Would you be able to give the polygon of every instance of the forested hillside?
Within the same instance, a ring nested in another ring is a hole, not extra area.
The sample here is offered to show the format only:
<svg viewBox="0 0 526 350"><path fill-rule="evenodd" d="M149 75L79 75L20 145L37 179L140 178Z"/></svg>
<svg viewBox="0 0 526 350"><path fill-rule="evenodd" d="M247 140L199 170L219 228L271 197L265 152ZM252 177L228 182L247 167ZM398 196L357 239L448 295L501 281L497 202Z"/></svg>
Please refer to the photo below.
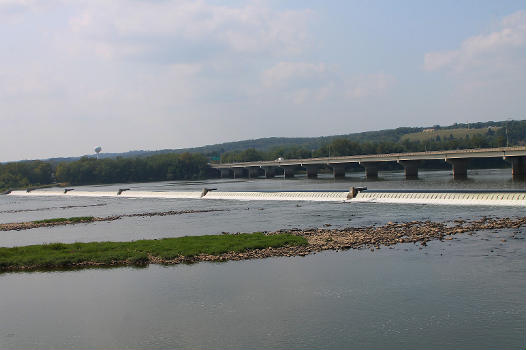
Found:
<svg viewBox="0 0 526 350"><path fill-rule="evenodd" d="M46 185L59 182L76 185L106 183L196 179L218 176L208 163L272 160L280 157L288 159L333 156L409 152L510 146L526 144L526 120L517 121L493 122L455 125L447 127L417 128L401 128L336 136L311 138L268 138L227 143L190 149L185 152L181 150L163 150L154 152L138 151L129 152L127 157L111 157L100 159L85 156L77 160L62 161L58 159L43 161L23 161L0 164L0 191L16 188ZM477 167L492 166L504 166L504 162L500 159L498 164L493 160L476 160Z"/></svg>
<svg viewBox="0 0 526 350"><path fill-rule="evenodd" d="M390 142L395 143L403 141L409 135L421 134L425 130L433 129L442 134L446 133L448 139L451 134L455 138L461 137L456 129L470 129L469 134L476 133L474 129L479 131L484 135L490 130L498 129L499 136L505 140L507 129L509 133L509 145L516 144L526 139L526 121L515 121L481 122L466 124L455 124L448 126L418 127L404 127L375 131L316 137L272 137L230 142L191 148L177 149L165 149L153 151L143 150L137 150L121 153L100 153L101 158L112 158L121 157L126 158L145 157L157 154L174 153L200 153L205 155L213 161L218 161L223 153L253 149L260 151L274 151L278 149L301 149L310 152L326 146L336 139L346 139L356 142ZM81 157L72 157L68 158L56 158L48 160L55 163L77 160Z"/></svg>
<svg viewBox="0 0 526 350"><path fill-rule="evenodd" d="M327 139L317 148L299 145L274 147L267 150L252 148L239 151L226 152L221 154L220 161L225 163L264 160L271 160L282 157L287 159L368 154L397 153L457 149L499 147L524 144L526 139L526 121L509 121L507 127L496 127L488 126L489 123L479 123L475 124L482 127L476 129L472 128L468 129L461 125L457 128L420 128L420 132L415 132L413 128L404 128L334 137Z"/></svg>

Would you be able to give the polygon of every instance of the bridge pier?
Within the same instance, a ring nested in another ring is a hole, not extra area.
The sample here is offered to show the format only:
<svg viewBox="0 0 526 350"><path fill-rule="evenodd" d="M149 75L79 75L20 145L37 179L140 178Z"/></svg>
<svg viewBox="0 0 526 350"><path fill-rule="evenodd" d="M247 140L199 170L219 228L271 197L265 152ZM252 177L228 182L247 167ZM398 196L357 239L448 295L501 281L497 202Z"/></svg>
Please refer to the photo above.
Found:
<svg viewBox="0 0 526 350"><path fill-rule="evenodd" d="M515 157L505 157L505 159L510 161L512 165L512 178L515 180L522 180L526 179L526 157L517 156Z"/></svg>
<svg viewBox="0 0 526 350"><path fill-rule="evenodd" d="M259 177L260 172L261 168L258 166L250 166L252 167L247 167L248 178L255 178Z"/></svg>
<svg viewBox="0 0 526 350"><path fill-rule="evenodd" d="M418 179L418 168L420 164L420 160L399 160L398 163L404 167L406 180L407 179Z"/></svg>
<svg viewBox="0 0 526 350"><path fill-rule="evenodd" d="M317 178L318 176L319 165L306 165L302 164L302 167L306 169L307 177L310 178Z"/></svg>
<svg viewBox="0 0 526 350"><path fill-rule="evenodd" d="M220 177L223 178L228 178L232 177L233 173L231 168L220 168Z"/></svg>
<svg viewBox="0 0 526 350"><path fill-rule="evenodd" d="M345 164L343 163L332 163L334 164L329 163L328 166L332 168L333 172L333 177L336 178L344 178L345 176Z"/></svg>
<svg viewBox="0 0 526 350"><path fill-rule="evenodd" d="M452 164L453 170L453 176L455 180L463 180L467 179L467 169L468 159L466 158L455 158L451 159L446 159L446 162Z"/></svg>
<svg viewBox="0 0 526 350"><path fill-rule="evenodd" d="M296 169L296 165L282 165L279 167L283 169L283 172L284 178L293 178L295 174Z"/></svg>
<svg viewBox="0 0 526 350"><path fill-rule="evenodd" d="M275 175L276 171L276 167L270 166L263 166L262 169L264 170L264 174L265 178L273 178Z"/></svg>
<svg viewBox="0 0 526 350"><path fill-rule="evenodd" d="M242 178L247 176L247 172L245 168L239 167L234 167L236 168L232 168L234 176L234 178Z"/></svg>
<svg viewBox="0 0 526 350"><path fill-rule="evenodd" d="M360 162L360 166L361 164L365 169L366 178L367 180L371 180L378 179L378 162Z"/></svg>

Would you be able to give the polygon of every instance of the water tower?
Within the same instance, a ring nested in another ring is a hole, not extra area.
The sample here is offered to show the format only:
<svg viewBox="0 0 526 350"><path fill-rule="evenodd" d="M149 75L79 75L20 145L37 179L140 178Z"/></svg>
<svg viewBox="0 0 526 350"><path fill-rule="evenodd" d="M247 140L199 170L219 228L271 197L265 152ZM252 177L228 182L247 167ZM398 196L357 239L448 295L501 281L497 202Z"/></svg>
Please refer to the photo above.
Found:
<svg viewBox="0 0 526 350"><path fill-rule="evenodd" d="M100 153L102 149L101 146L99 146L94 149L97 155L97 159L99 159L99 153Z"/></svg>

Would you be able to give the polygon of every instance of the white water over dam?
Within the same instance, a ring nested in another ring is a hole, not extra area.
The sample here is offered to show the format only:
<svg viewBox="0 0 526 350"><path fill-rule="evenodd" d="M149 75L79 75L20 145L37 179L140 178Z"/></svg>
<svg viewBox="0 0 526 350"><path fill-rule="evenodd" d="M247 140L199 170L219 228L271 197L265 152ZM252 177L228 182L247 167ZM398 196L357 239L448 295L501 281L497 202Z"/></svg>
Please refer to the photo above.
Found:
<svg viewBox="0 0 526 350"><path fill-rule="evenodd" d="M501 206L526 206L526 193L516 192L384 192L369 191L365 192L361 192L351 201L355 202L397 203L429 204L446 205L487 205L492 206L496 205Z"/></svg>
<svg viewBox="0 0 526 350"><path fill-rule="evenodd" d="M116 191L69 191L65 194L63 190L34 190L29 192L25 191L13 191L7 195L24 196L48 196L71 197L117 197L136 198L183 199L197 199L201 198L202 191L122 191L120 194Z"/></svg>
<svg viewBox="0 0 526 350"><path fill-rule="evenodd" d="M126 190L117 192L101 191L70 191L66 192L53 190L34 190L29 192L25 191L12 191L8 196L22 196L26 197L37 196L78 197L104 197L145 198L172 199L186 199L260 201L306 201L362 203L360 202L379 203L450 205L512 206L526 206L526 192L516 191L415 191L408 190L400 191L381 191L367 190L358 192L353 199L350 191L338 191L205 191L138 191Z"/></svg>

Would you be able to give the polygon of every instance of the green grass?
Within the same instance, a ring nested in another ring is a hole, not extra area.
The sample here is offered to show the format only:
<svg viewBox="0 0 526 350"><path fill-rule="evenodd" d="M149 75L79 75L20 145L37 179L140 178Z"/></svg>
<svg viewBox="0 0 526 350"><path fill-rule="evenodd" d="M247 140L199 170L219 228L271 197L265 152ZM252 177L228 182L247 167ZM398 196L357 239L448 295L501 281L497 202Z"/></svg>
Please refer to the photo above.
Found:
<svg viewBox="0 0 526 350"><path fill-rule="evenodd" d="M0 271L30 269L43 269L64 268L95 263L103 266L133 264L140 265L148 263L148 255L164 259L173 259L181 256L190 257L202 254L217 255L228 252L241 252L246 250L259 249L270 247L280 247L290 245L307 245L307 240L303 237L287 234L281 234L268 236L261 233L253 233L249 234L223 235L189 236L177 238L168 238L156 240L143 240L128 242L106 242L74 243L70 244L58 243L7 248L0 248Z"/></svg>
<svg viewBox="0 0 526 350"><path fill-rule="evenodd" d="M94 216L88 216L84 217L80 217L60 218L56 218L40 220L32 221L32 222L36 224L49 223L53 223L70 222L74 223L83 222L90 222L94 220Z"/></svg>
<svg viewBox="0 0 526 350"><path fill-rule="evenodd" d="M406 140L413 141L424 141L432 139L434 140L438 135L442 139L448 139L452 134L455 139L464 138L469 134L470 137L477 134L482 135L486 135L488 131L488 128L476 129L458 128L456 129L439 129L429 132L424 132L410 133L402 136L400 140L402 141ZM492 130L496 131L496 127Z"/></svg>

